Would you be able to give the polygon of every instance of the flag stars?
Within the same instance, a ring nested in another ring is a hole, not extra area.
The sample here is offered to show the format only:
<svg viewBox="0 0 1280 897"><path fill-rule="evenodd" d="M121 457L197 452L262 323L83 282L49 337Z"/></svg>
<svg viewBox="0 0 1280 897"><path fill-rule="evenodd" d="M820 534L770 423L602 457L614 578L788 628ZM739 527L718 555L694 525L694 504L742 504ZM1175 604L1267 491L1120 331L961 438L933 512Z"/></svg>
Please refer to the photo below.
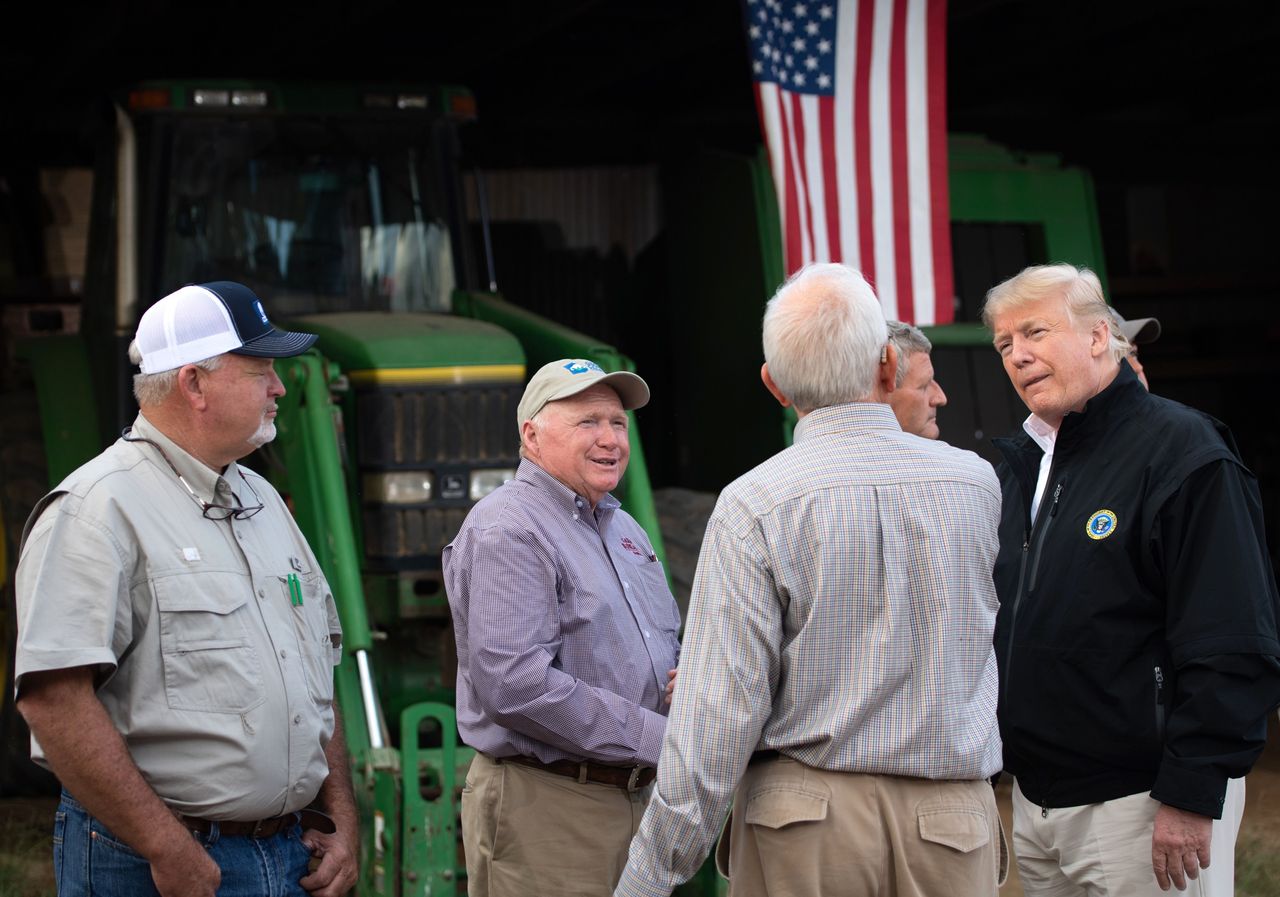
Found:
<svg viewBox="0 0 1280 897"><path fill-rule="evenodd" d="M752 77L757 81L772 82L798 93L831 93L836 82L832 67L836 57L835 26L840 11L833 0L747 0L745 24L752 50Z"/></svg>

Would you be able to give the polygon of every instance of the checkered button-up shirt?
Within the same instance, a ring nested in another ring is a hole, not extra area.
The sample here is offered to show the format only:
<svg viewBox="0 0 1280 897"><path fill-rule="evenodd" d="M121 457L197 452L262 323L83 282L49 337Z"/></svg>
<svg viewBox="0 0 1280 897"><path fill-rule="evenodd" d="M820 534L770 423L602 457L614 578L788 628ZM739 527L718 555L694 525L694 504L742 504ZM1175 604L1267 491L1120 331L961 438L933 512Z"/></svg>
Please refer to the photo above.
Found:
<svg viewBox="0 0 1280 897"><path fill-rule="evenodd" d="M607 494L592 511L590 504L531 461L524 460L514 478L476 505L442 558L458 649L457 717L460 735L467 744L492 756L529 755L547 763L564 759L656 766L666 723L665 686L678 658L680 614L668 587L664 572L642 528Z"/></svg>
<svg viewBox="0 0 1280 897"><path fill-rule="evenodd" d="M903 433L887 405L858 403L819 409L800 420L794 444L725 488L708 526L695 579L679 677L655 790L616 893L623 895L664 895L695 872L721 827L732 792L754 751L772 748L813 767L831 770L957 780L986 778L1001 769L1001 747L996 719L997 674L992 642L997 600L992 580L1001 497L992 466L972 453Z"/></svg>

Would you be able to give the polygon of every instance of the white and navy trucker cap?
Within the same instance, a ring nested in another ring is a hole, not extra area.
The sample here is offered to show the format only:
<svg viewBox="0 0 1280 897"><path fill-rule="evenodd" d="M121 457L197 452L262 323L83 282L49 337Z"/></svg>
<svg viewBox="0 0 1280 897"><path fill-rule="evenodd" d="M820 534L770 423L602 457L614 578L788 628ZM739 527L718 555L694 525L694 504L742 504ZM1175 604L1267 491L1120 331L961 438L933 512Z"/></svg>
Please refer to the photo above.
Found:
<svg viewBox="0 0 1280 897"><path fill-rule="evenodd" d="M146 374L162 372L226 353L269 358L291 357L306 351L319 339L313 334L282 331L272 325L259 298L247 286L229 281L185 286L159 300L143 314L134 338L141 356L140 370Z"/></svg>

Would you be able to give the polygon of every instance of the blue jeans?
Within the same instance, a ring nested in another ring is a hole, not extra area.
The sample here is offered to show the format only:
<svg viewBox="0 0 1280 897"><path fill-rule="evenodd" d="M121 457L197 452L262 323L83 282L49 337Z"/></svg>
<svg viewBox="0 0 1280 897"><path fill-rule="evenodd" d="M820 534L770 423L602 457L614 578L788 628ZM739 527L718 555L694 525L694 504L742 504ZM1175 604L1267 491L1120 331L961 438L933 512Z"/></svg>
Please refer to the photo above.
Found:
<svg viewBox="0 0 1280 897"><path fill-rule="evenodd" d="M54 837L54 867L59 897L158 897L147 860L118 839L64 790L55 818ZM218 897L308 897L298 881L308 873L309 851L300 841L301 829L295 826L270 838L256 839L243 836L223 837L215 830L207 834L192 834L206 849L222 871Z"/></svg>

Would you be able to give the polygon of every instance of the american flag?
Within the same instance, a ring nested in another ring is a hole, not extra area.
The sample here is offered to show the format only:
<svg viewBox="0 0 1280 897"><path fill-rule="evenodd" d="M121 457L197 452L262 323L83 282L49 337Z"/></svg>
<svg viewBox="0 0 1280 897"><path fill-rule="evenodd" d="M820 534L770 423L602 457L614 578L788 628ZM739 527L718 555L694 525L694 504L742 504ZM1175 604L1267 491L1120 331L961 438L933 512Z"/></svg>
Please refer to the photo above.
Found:
<svg viewBox="0 0 1280 897"><path fill-rule="evenodd" d="M810 261L840 261L860 270L875 287L887 317L925 325L951 322L954 318L948 199L945 111L945 0L745 0L746 25L751 49L755 92L779 203L786 269L791 273Z"/></svg>

